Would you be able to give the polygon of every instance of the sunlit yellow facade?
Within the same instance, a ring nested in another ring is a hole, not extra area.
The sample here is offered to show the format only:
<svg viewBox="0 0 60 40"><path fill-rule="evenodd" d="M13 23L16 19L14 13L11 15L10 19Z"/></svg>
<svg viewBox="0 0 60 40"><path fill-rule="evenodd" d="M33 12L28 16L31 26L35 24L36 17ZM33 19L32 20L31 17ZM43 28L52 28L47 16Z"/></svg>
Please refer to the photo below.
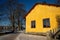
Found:
<svg viewBox="0 0 60 40"><path fill-rule="evenodd" d="M56 18L57 15L60 15L60 7L58 7L51 5L46 5L39 4L35 5L33 9L29 12L28 11L28 15L26 17L26 33L35 32L39 33L42 32L44 33L53 29L57 27L57 23ZM43 19L46 19L44 18L49 18L50 20L50 28L43 28ZM34 20L36 21L36 28L31 28L31 21Z"/></svg>

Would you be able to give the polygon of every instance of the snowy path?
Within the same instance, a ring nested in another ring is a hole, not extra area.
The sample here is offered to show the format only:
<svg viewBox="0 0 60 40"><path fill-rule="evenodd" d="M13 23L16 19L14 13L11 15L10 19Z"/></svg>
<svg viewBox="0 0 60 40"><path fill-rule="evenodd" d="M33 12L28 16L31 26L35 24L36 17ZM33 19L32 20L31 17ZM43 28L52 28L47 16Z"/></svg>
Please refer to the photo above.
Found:
<svg viewBox="0 0 60 40"><path fill-rule="evenodd" d="M19 34L19 36L14 40L47 40L47 37L43 36L32 35L24 34Z"/></svg>
<svg viewBox="0 0 60 40"><path fill-rule="evenodd" d="M47 37L43 36L32 35L28 34L20 33L16 33L18 34L10 34L2 36L0 36L0 40L47 40Z"/></svg>

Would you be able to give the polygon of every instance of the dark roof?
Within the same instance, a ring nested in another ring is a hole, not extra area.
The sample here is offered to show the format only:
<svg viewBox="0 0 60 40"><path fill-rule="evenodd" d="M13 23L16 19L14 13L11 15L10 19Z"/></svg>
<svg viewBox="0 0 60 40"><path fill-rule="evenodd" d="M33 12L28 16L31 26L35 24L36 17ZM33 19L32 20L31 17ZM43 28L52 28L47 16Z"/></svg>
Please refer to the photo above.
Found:
<svg viewBox="0 0 60 40"><path fill-rule="evenodd" d="M37 3L34 5L33 6L24 17L25 19L26 17L30 12L33 8L34 9L35 6L39 4L42 5L52 6L56 7L60 7L60 5L55 4L51 4L43 3Z"/></svg>

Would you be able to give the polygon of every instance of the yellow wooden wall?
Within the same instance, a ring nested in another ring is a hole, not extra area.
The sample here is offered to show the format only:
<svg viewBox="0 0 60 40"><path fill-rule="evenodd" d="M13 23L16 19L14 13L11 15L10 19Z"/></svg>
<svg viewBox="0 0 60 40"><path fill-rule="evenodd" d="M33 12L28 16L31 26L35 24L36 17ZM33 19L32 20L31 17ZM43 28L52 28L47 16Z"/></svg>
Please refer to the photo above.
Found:
<svg viewBox="0 0 60 40"><path fill-rule="evenodd" d="M60 7L50 6L46 5L42 5L38 4L33 8L35 9L32 9L30 13L26 16L26 33L29 32L40 32L38 33L43 32L44 33L57 27L56 16L56 15L60 15ZM46 18L50 18L50 28L43 28L43 19L45 19ZM36 28L31 28L31 21L34 20L36 21Z"/></svg>

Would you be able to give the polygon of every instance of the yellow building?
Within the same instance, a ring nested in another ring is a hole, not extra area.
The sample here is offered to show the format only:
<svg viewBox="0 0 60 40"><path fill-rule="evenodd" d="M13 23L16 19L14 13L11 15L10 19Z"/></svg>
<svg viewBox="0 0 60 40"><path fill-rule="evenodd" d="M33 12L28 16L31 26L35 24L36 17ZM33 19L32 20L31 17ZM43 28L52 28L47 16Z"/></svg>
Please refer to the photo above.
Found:
<svg viewBox="0 0 60 40"><path fill-rule="evenodd" d="M39 3L36 3L27 14L25 17L26 19L26 33L33 33L31 32L38 33L45 33L49 31L58 27L58 25L57 18L59 21L60 17L59 19L60 13L60 5L51 4L47 4L41 3L43 4Z"/></svg>

